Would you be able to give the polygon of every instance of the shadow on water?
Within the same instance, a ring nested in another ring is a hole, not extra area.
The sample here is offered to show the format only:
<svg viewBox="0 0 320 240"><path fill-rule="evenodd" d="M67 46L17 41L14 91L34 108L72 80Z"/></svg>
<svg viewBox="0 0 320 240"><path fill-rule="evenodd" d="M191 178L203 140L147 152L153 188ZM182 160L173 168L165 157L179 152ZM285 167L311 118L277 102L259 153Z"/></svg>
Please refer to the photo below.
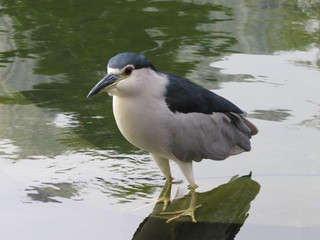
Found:
<svg viewBox="0 0 320 240"><path fill-rule="evenodd" d="M251 201L253 201L260 191L260 184L251 179L251 174L240 177L234 176L229 182L209 191L198 194L197 204L203 205L195 211L197 223L192 223L190 218L183 218L167 223L168 217L165 215L160 215L162 208L162 204L156 204L152 212L140 225L133 236L133 240L143 240L150 239L157 240L164 239L168 240L175 239L195 239L199 240L204 239L234 239L247 219ZM185 198L174 200L169 206L168 211L178 211L187 207L190 201L190 195Z"/></svg>
<svg viewBox="0 0 320 240"><path fill-rule="evenodd" d="M63 183L57 183L53 184L47 183L51 186L41 187L32 187L32 189L28 189L25 191L31 191L33 192L27 194L32 200L33 201L50 202L61 203L61 201L55 199L55 197L66 198L71 198L78 195L78 193L71 183L65 182L61 182Z"/></svg>

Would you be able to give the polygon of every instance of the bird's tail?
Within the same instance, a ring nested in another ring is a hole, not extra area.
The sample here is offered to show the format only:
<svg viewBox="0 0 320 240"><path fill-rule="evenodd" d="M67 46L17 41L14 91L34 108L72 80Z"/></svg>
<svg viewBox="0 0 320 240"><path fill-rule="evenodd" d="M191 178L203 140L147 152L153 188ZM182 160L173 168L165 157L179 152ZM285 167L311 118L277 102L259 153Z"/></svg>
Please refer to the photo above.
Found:
<svg viewBox="0 0 320 240"><path fill-rule="evenodd" d="M257 134L258 132L258 128L251 122L246 118L246 113L240 115L232 112L228 113L227 114L238 129L239 130L250 138L252 136Z"/></svg>
<svg viewBox="0 0 320 240"><path fill-rule="evenodd" d="M256 135L259 131L258 129L254 124L244 117L242 119L245 124L249 127L251 132L250 131L251 136Z"/></svg>
<svg viewBox="0 0 320 240"><path fill-rule="evenodd" d="M251 149L251 145L250 140L251 136L255 135L259 132L258 131L257 127L247 119L246 118L246 113L242 114L238 114L230 112L231 113L227 113L227 115L230 119L234 126L237 130L235 133L235 138L237 142L237 145L233 146L232 150L231 151L231 155L233 155L241 153L244 151L250 151Z"/></svg>

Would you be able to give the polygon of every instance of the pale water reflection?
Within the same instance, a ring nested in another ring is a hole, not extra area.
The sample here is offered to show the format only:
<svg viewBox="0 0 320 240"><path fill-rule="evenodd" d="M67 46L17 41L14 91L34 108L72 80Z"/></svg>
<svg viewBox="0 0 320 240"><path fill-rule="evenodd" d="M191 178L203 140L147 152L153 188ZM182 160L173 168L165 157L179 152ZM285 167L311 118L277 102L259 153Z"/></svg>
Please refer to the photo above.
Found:
<svg viewBox="0 0 320 240"><path fill-rule="evenodd" d="M12 1L2 0L0 11L0 209L1 240L72 239L131 239L139 226L151 212L164 184L164 179L148 155L127 143L117 130L111 111L111 99L107 96L100 96L92 100L85 99L86 94L105 72L105 64L108 58L119 52L127 51L144 52L159 69L184 76L228 98L248 112L250 118L261 130L253 140L252 151L222 162L204 161L195 165L195 173L200 193L205 193L227 183L232 176L253 173L252 179L261 185L260 193L250 204L249 214L235 239L318 239L320 234L320 192L318 183L320 179L320 111L319 4L314 0L303 0L187 1L89 1L65 1L64 5L57 1L45 0L40 2ZM175 183L172 190L173 195L181 196L188 192L180 172L174 164Z"/></svg>

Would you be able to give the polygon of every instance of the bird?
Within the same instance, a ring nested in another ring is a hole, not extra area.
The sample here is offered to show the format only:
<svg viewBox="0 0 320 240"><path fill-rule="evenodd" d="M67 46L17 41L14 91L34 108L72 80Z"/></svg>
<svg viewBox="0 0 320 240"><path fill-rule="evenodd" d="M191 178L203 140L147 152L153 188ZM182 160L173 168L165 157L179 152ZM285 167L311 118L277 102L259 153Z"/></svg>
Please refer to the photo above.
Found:
<svg viewBox="0 0 320 240"><path fill-rule="evenodd" d="M174 74L158 70L148 58L141 54L130 52L123 52L112 57L107 63L107 75L100 80L91 90L87 96L88 97L105 92L112 96L112 105L115 121L121 133L131 144L149 153L166 179L166 183L171 186L173 179L170 168L169 160L175 162L188 182L191 198L189 207L182 211L171 213L177 215L168 221L171 221L184 216L190 216L192 221L196 223L195 214L196 209L201 206L196 205L196 190L198 186L195 181L192 164L206 159L217 160L224 160L230 156L250 151L251 147L250 138L258 133L257 127L246 118L246 113L230 101L223 97L193 82ZM164 213L170 201L170 195L166 194L164 198L158 201L165 203L163 209Z"/></svg>

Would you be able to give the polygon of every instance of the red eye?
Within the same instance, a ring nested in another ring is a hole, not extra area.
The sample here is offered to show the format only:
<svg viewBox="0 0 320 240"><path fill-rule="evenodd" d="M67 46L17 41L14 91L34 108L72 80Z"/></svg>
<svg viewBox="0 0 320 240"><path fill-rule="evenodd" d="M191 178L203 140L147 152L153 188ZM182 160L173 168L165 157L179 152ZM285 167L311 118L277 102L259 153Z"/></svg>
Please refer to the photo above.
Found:
<svg viewBox="0 0 320 240"><path fill-rule="evenodd" d="M133 69L132 67L127 67L124 72L125 75L130 75L132 73Z"/></svg>

